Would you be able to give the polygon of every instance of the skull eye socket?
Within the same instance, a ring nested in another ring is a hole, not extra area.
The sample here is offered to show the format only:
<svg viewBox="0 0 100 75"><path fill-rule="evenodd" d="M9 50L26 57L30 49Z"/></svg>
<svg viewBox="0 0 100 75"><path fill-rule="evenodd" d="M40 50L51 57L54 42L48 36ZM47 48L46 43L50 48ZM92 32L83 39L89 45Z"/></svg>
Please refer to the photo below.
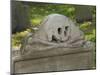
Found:
<svg viewBox="0 0 100 75"><path fill-rule="evenodd" d="M66 37L67 32L65 31L68 31L68 26L65 26L64 36L65 35Z"/></svg>
<svg viewBox="0 0 100 75"><path fill-rule="evenodd" d="M61 28L58 28L58 34L61 34L61 30L62 32Z"/></svg>
<svg viewBox="0 0 100 75"><path fill-rule="evenodd" d="M65 30L67 31L68 30L68 26L65 26Z"/></svg>

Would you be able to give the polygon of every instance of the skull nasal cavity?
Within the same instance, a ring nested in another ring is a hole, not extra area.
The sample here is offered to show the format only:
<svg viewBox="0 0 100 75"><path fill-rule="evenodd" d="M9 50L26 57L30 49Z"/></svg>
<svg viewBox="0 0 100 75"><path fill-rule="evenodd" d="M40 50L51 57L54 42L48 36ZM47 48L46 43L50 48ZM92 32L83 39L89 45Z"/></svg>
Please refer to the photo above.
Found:
<svg viewBox="0 0 100 75"><path fill-rule="evenodd" d="M52 36L52 41L57 42L57 38L53 35Z"/></svg>
<svg viewBox="0 0 100 75"><path fill-rule="evenodd" d="M61 28L58 28L58 34L61 34L61 30L62 32Z"/></svg>

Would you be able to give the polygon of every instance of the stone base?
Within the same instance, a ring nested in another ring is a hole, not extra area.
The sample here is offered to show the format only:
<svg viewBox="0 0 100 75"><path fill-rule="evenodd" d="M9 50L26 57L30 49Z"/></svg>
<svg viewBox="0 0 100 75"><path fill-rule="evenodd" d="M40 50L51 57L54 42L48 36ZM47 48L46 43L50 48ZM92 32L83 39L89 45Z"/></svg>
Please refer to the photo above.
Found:
<svg viewBox="0 0 100 75"><path fill-rule="evenodd" d="M14 73L30 73L43 72L47 72L62 71L73 70L88 69L92 69L93 67L94 62L93 57L94 57L93 55L93 51L82 51L84 52L69 53L68 54L56 55L44 57L35 58L31 59L22 60L14 62L14 67L13 65L14 69Z"/></svg>

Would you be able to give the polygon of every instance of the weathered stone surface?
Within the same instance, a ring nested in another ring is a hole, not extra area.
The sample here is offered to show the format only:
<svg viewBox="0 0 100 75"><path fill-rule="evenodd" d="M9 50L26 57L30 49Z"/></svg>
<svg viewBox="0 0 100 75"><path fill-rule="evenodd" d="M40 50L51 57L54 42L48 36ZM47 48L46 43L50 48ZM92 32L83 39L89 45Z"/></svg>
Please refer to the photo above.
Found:
<svg viewBox="0 0 100 75"><path fill-rule="evenodd" d="M91 52L89 51L85 51L87 52L83 52L77 53L67 54L55 56L51 56L42 58L38 58L34 59L21 61L17 62L15 62L15 73L26 73L37 72L41 72L56 71L70 70L74 70L87 69L92 69L93 67L93 62L94 64L93 60L93 56Z"/></svg>
<svg viewBox="0 0 100 75"><path fill-rule="evenodd" d="M14 54L13 56L14 56L13 58L15 61L27 60L27 59L34 59L34 58L36 59L36 58L43 58L43 57L55 56L55 55L65 55L65 54L82 53L82 52L87 52L92 50L92 48L83 48L81 47L81 48L64 48L64 47L62 47L61 48L59 47L59 48L52 48L52 49L48 49L48 50L42 50L42 51L33 51L33 52L31 51L32 53L29 53L27 56L27 52L26 55L17 55L20 54L20 50L13 51L13 54ZM34 53L32 54L32 53ZM14 57L16 57L14 58ZM30 54L30 55L29 55Z"/></svg>
<svg viewBox="0 0 100 75"><path fill-rule="evenodd" d="M28 38L30 39L27 39L25 47L22 47L21 49L21 53L24 54L29 52L32 53L33 51L38 50L44 50L44 49L46 50L58 47L79 47L83 46L84 41L85 43L84 39L84 35L83 32L79 30L79 29L74 23L74 22L67 17L63 15L56 14L52 14L48 16L47 16L43 21L40 26L38 31L31 37ZM31 51L32 49L32 52Z"/></svg>
<svg viewBox="0 0 100 75"><path fill-rule="evenodd" d="M60 42L63 42L69 40L69 38L74 40L75 39L79 39L83 37L83 34L79 29L74 23L75 22L71 22L73 21L71 20L67 17L63 15L56 14L52 14L48 16L47 16L43 21L41 24L40 29L36 35L37 38L37 35L39 39L49 41L54 41L53 38L53 36L54 36L56 40L55 41Z"/></svg>
<svg viewBox="0 0 100 75"><path fill-rule="evenodd" d="M94 59L93 51L95 47L93 43L89 41L85 41L84 39L84 35L82 31L76 26L72 20L65 16L58 14L52 14L48 16L42 21L40 28L39 26L39 30L35 33L27 37L26 38L24 42L22 43L22 47L18 50L13 51L12 53L14 53L13 56L12 61L13 59L14 68L13 66L14 71L12 72L17 73L22 73L39 72L57 71L67 70L82 69L88 69L93 68L93 62L94 64L93 57Z"/></svg>

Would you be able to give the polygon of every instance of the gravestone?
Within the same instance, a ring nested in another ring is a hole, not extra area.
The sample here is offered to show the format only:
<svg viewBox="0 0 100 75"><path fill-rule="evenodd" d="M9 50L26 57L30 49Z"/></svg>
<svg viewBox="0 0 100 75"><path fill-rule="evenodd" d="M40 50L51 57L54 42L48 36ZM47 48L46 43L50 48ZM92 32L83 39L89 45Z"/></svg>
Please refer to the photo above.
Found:
<svg viewBox="0 0 100 75"><path fill-rule="evenodd" d="M11 13L12 19L11 17L12 21L11 19L12 29L12 33L20 32L21 31L25 30L31 26L30 24L29 17L29 6L24 4L23 2L19 1L13 1L11 0L11 11L12 15Z"/></svg>
<svg viewBox="0 0 100 75"><path fill-rule="evenodd" d="M43 21L42 21L38 30L34 33L28 36L22 44L22 48L21 46L20 50L12 51L13 53L12 55L13 71L11 72L16 73L22 73L47 72L57 71L72 70L88 69L92 69L94 66L93 67L94 62L94 58L93 51L95 48L94 43L90 42L91 41L86 41L84 38L84 34L75 24L72 20L67 17L63 15L57 14L53 14L46 16Z"/></svg>
<svg viewBox="0 0 100 75"><path fill-rule="evenodd" d="M77 22L80 23L87 21L92 21L93 20L92 11L91 13L92 9L91 6L87 6L86 4L86 6L82 5L78 5L74 8L76 9L75 12L75 17Z"/></svg>

